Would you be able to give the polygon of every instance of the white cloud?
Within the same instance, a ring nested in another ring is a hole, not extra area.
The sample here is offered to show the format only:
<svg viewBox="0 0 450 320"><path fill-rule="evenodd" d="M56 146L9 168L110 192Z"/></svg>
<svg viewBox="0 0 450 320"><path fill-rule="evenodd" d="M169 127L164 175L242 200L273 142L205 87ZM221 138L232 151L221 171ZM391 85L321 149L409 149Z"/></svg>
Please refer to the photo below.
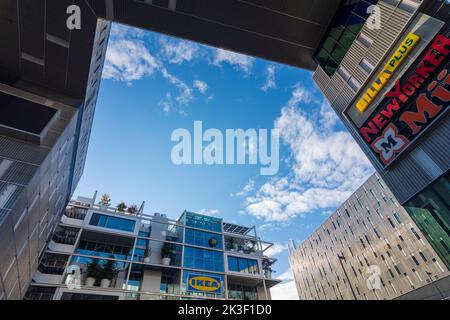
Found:
<svg viewBox="0 0 450 320"><path fill-rule="evenodd" d="M293 274L291 269L289 269L276 278L284 281L270 289L273 300L299 300L299 299L294 279Z"/></svg>
<svg viewBox="0 0 450 320"><path fill-rule="evenodd" d="M110 39L117 39L138 38L143 38L145 35L145 31L141 29L137 28L134 28L119 24L113 23L111 30L110 37Z"/></svg>
<svg viewBox="0 0 450 320"><path fill-rule="evenodd" d="M317 115L308 115L299 108L300 103L313 103L313 94L302 86L296 85L293 89L291 98L282 109L280 117L275 121L275 127L279 129L282 141L290 149L292 168L287 176L272 178L262 185L253 195L246 198L244 203L246 212L268 223L279 222L287 223L297 216L315 212L328 212L341 204L373 173L374 169L348 132L332 130L337 121L330 112L326 103L322 105Z"/></svg>
<svg viewBox="0 0 450 320"><path fill-rule="evenodd" d="M169 113L172 110L173 106L173 101L172 96L170 92L167 92L165 98L161 99L159 103L160 106L162 106L163 110L165 113Z"/></svg>
<svg viewBox="0 0 450 320"><path fill-rule="evenodd" d="M110 79L125 82L129 85L134 81L153 74L160 67L154 56L152 56L145 46L144 42L140 40L128 40L122 39L118 40L110 41L107 51L102 77L106 79Z"/></svg>
<svg viewBox="0 0 450 320"><path fill-rule="evenodd" d="M167 93L165 97L159 102L165 112L176 110L180 113L185 113L185 111L175 107L175 102L181 105L185 105L192 101L194 97L192 88L176 76L169 72L162 62L151 54L142 38L144 37L144 32L138 29L117 25L113 25L112 35L108 47L105 64L102 77L108 79L125 82L127 85L131 85L133 81L139 80L147 76L153 75L155 72L159 72L167 80L178 89L179 93L174 98L172 93Z"/></svg>
<svg viewBox="0 0 450 320"><path fill-rule="evenodd" d="M212 64L216 66L222 66L222 63L227 63L233 66L237 69L242 71L247 74L250 73L253 64L254 58L241 54L229 51L222 49L216 49L215 54L213 58Z"/></svg>
<svg viewBox="0 0 450 320"><path fill-rule="evenodd" d="M274 89L277 88L275 77L276 67L275 65L271 64L272 65L268 65L265 70L265 77L266 77L264 85L260 89L266 92L270 89Z"/></svg>
<svg viewBox="0 0 450 320"><path fill-rule="evenodd" d="M194 59L195 56L198 51L198 46L191 42L183 40L169 40L165 38L160 38L161 54L165 60L167 60L172 64L181 64L184 62L188 62Z"/></svg>
<svg viewBox="0 0 450 320"><path fill-rule="evenodd" d="M217 209L201 209L197 211L196 212L202 215L213 216L218 216L220 213L221 212Z"/></svg>
<svg viewBox="0 0 450 320"><path fill-rule="evenodd" d="M265 251L264 254L270 257L273 257L287 250L288 248L287 244L283 243L275 243Z"/></svg>
<svg viewBox="0 0 450 320"><path fill-rule="evenodd" d="M242 190L234 194L230 194L230 196L244 196L248 194L250 192L254 190L255 185L255 181L251 179L250 179L246 185L244 186Z"/></svg>
<svg viewBox="0 0 450 320"><path fill-rule="evenodd" d="M174 85L179 89L180 93L175 99L179 104L186 104L190 102L193 98L193 91L191 87L190 87L184 82L177 77L168 72L168 70L163 66L161 66L160 69L161 73L170 83Z"/></svg>
<svg viewBox="0 0 450 320"><path fill-rule="evenodd" d="M206 82L197 79L197 80L194 81L193 86L195 88L202 94L204 95L208 89L208 84Z"/></svg>
<svg viewBox="0 0 450 320"><path fill-rule="evenodd" d="M312 92L307 89L299 84L297 84L293 86L293 90L291 96L286 105L284 108L293 108L297 107L299 103L307 103L307 104L311 103L313 97Z"/></svg>
<svg viewBox="0 0 450 320"><path fill-rule="evenodd" d="M331 130L336 124L339 120L339 119L336 113L331 107L328 101L324 100L320 108L320 123L324 129Z"/></svg>

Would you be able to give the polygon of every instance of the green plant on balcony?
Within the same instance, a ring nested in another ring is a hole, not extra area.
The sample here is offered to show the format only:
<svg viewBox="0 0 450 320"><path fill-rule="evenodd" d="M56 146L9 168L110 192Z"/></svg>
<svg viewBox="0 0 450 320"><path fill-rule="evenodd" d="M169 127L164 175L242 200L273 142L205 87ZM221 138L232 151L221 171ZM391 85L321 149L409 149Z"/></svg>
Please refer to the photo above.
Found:
<svg viewBox="0 0 450 320"><path fill-rule="evenodd" d="M171 256L173 249L173 245L170 243L166 242L162 245L161 250L162 265L170 265L171 260Z"/></svg>
<svg viewBox="0 0 450 320"><path fill-rule="evenodd" d="M115 278L117 275L118 271L116 267L116 262L112 260L107 260L101 267L100 273L101 283L101 287L103 288L107 288L111 285L111 280ZM113 254L112 256L111 254L110 259L114 258Z"/></svg>
<svg viewBox="0 0 450 320"><path fill-rule="evenodd" d="M124 202L120 202L117 206L117 208L116 206L118 212L125 212L125 211L127 208L126 204Z"/></svg>
<svg viewBox="0 0 450 320"><path fill-rule="evenodd" d="M101 275L101 267L99 264L98 259L95 258L87 265L86 280L85 286L94 286L96 280L100 279Z"/></svg>

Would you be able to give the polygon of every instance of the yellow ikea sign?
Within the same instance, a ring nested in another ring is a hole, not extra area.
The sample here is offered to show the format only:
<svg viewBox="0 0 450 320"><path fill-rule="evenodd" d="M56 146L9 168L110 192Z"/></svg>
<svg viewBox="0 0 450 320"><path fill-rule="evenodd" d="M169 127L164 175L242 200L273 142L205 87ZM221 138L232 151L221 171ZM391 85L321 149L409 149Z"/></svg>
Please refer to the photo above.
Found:
<svg viewBox="0 0 450 320"><path fill-rule="evenodd" d="M407 37L403 41L396 51L392 56L384 67L382 71L378 74L377 78L366 91L360 100L356 104L357 109L361 112L364 112L392 76L395 71L396 71L403 61L409 54L415 46L420 40L420 37L410 32Z"/></svg>
<svg viewBox="0 0 450 320"><path fill-rule="evenodd" d="M199 276L189 275L188 280L188 291L212 292L220 292L221 285L220 278L207 276Z"/></svg>

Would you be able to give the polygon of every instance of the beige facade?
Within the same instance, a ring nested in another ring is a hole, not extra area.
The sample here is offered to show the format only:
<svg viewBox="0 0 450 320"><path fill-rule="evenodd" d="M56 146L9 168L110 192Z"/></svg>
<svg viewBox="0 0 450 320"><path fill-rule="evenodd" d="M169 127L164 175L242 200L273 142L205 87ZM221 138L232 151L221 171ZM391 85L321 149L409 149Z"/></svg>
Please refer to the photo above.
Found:
<svg viewBox="0 0 450 320"><path fill-rule="evenodd" d="M374 174L306 240L297 248L291 247L290 261L300 299L310 300L317 299L327 300L334 299L393 299L426 285L431 282L447 277L450 273L403 207L399 205L395 198L378 174ZM375 279L379 278L379 288ZM368 280L375 281L368 284Z"/></svg>

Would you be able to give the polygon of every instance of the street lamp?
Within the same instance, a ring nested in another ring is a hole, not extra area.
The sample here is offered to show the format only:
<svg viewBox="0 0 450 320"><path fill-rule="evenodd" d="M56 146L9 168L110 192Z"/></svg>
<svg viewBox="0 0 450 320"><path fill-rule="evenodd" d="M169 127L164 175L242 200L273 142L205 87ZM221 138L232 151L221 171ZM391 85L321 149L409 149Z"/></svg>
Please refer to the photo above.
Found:
<svg viewBox="0 0 450 320"><path fill-rule="evenodd" d="M358 300L354 291L351 283L348 276L346 271L343 265L342 260L346 261L345 260L345 257L342 255L337 254L338 259L345 275L349 284L351 290L354 298L356 300Z"/></svg>
<svg viewBox="0 0 450 320"><path fill-rule="evenodd" d="M445 298L442 293L439 289L438 287L431 277L432 273L428 271L426 271L426 273L428 276L431 282L439 293L443 301L444 299L445 301Z"/></svg>

